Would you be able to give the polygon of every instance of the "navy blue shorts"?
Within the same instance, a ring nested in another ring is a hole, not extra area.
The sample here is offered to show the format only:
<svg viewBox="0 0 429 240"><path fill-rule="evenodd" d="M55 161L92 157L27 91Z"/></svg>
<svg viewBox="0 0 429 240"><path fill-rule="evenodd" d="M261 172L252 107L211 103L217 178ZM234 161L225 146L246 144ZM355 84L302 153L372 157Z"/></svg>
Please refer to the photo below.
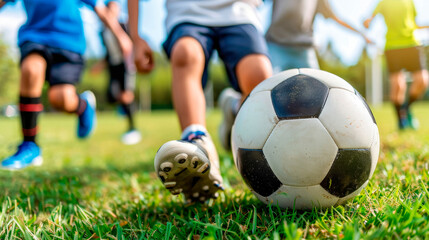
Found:
<svg viewBox="0 0 429 240"><path fill-rule="evenodd" d="M176 26L171 32L163 45L164 50L169 58L174 45L181 37L191 37L197 40L202 46L205 56L205 66L202 81L203 86L207 84L208 73L207 69L209 61L215 49L218 51L219 57L223 60L230 83L235 90L240 91L235 69L239 61L244 57L250 54L262 54L268 56L267 46L263 36L253 25L249 24L238 25L222 27L210 27L187 23L183 23Z"/></svg>
<svg viewBox="0 0 429 240"><path fill-rule="evenodd" d="M80 81L82 72L84 67L84 61L82 55L74 52L68 51L63 49L50 47L45 45L32 42L26 42L20 46L21 56L21 63L29 54L34 53L40 54L47 62L46 76L45 80L49 82L50 86L61 84L69 84L76 85Z"/></svg>

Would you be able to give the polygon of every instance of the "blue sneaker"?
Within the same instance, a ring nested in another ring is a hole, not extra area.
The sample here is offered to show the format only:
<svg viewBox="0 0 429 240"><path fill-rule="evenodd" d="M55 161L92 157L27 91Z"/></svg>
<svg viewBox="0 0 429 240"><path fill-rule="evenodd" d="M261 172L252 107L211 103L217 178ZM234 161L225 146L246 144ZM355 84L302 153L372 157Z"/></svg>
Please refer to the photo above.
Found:
<svg viewBox="0 0 429 240"><path fill-rule="evenodd" d="M90 91L85 91L79 96L87 102L87 106L85 110L79 117L79 119L77 133L78 138L86 138L92 134L95 128L96 122L96 99L94 94Z"/></svg>
<svg viewBox="0 0 429 240"><path fill-rule="evenodd" d="M4 169L12 170L16 170L24 168L30 166L30 165L39 166L42 164L43 160L41 154L41 150L39 146L35 143L30 141L23 141L22 144L18 146L18 148L17 152L13 155L11 157L7 158L1 162L1 167Z"/></svg>

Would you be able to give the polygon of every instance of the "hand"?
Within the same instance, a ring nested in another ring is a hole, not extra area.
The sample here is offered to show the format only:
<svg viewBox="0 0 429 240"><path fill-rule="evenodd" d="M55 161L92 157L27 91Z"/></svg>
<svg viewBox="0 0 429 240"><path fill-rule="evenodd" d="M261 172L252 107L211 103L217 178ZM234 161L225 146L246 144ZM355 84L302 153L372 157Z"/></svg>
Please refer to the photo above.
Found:
<svg viewBox="0 0 429 240"><path fill-rule="evenodd" d="M135 66L138 72L143 73L148 73L153 69L154 65L153 53L147 42L139 37L134 41L134 58Z"/></svg>
<svg viewBox="0 0 429 240"><path fill-rule="evenodd" d="M365 20L363 24L365 28L367 28L368 29L372 20L372 18L368 18L370 19Z"/></svg>

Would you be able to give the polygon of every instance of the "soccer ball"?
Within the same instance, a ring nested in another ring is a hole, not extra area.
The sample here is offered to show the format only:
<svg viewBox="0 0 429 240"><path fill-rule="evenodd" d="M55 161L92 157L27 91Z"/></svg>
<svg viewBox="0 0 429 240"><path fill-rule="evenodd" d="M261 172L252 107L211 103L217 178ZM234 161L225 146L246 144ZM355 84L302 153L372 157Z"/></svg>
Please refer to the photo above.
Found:
<svg viewBox="0 0 429 240"><path fill-rule="evenodd" d="M379 154L379 134L374 116L363 98L352 86L340 77L324 71L312 69L292 69L275 75L256 86L240 108L232 129L231 141L233 155L236 166L245 182L258 199L268 204L278 205L284 208L307 209L315 207L327 207L344 203L358 195L368 182L374 172Z"/></svg>

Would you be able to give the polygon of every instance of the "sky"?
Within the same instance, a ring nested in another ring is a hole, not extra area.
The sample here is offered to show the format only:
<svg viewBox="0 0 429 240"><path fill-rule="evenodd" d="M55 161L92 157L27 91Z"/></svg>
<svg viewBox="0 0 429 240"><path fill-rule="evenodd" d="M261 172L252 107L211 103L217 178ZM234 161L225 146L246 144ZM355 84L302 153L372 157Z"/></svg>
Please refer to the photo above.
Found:
<svg viewBox="0 0 429 240"><path fill-rule="evenodd" d="M325 50L328 43L332 42L333 51L339 56L341 61L347 65L353 65L358 61L363 49L367 49L370 56L374 56L378 52L382 51L384 44L384 37L386 30L382 17L377 17L372 24L369 30L363 28L362 23L366 18L370 16L378 0L329 0L335 14L341 19L350 25L366 34L369 38L375 42L375 46L366 48L364 40L357 34L339 25L331 19L325 19L321 16L317 16L314 25L314 31L316 47L322 52ZM166 15L164 6L165 0L140 1L140 16L141 36L147 40L153 49L161 51L161 45L166 35L164 25L164 20ZM26 16L20 1L15 4L8 4L0 10L0 37L12 47L12 53L18 57L18 50L16 46L17 33L19 26L25 22ZM101 25L94 12L86 8L82 8L82 12L87 40L87 47L86 56L102 56L104 52L98 33ZM414 0L418 14L416 22L420 25L429 25L429 14L425 14L429 8L429 0ZM271 8L271 4L268 0L264 6L260 8L261 16L266 30L270 21ZM418 30L416 33L417 37L425 43L429 43L429 30Z"/></svg>

